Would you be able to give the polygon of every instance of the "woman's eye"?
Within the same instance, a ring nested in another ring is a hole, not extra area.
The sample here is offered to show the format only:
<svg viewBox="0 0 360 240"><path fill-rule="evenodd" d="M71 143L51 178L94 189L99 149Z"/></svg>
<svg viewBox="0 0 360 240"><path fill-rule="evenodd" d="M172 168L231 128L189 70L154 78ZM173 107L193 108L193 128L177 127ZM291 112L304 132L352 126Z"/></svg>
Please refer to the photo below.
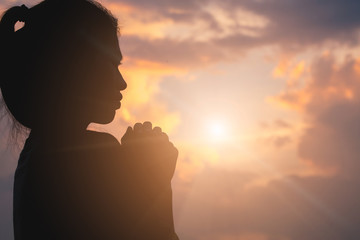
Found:
<svg viewBox="0 0 360 240"><path fill-rule="evenodd" d="M118 67L123 64L120 62L121 63L116 62L117 63L113 63L115 67Z"/></svg>

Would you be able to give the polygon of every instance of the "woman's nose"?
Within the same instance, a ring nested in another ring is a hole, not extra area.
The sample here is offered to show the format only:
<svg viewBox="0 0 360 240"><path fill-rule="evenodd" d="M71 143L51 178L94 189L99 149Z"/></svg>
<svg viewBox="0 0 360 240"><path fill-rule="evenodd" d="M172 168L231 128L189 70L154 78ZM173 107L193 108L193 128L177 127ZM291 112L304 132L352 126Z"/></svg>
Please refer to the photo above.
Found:
<svg viewBox="0 0 360 240"><path fill-rule="evenodd" d="M117 75L115 80L116 82L116 86L121 92L121 90L125 90L127 87L127 85L121 73L119 72L121 71L117 71Z"/></svg>

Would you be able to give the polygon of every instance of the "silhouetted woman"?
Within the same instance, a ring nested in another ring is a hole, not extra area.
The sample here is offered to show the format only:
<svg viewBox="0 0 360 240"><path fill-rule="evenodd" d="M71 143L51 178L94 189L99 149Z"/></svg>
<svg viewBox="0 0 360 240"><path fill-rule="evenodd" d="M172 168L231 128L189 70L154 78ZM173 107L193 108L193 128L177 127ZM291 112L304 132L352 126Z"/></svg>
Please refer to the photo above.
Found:
<svg viewBox="0 0 360 240"><path fill-rule="evenodd" d="M170 182L174 172L177 155L177 151L159 127L152 128L149 122L135 124L134 128L129 127L120 144L112 135L85 130L91 122L105 124L113 120L116 109L120 108L121 92L127 86L118 69L122 57L119 47L117 35L118 31L117 20L99 4L89 0L46 0L29 9L24 6L11 8L5 12L0 23L1 58L0 67L1 72L0 85L6 106L14 120L32 130L21 153L15 175L14 196L14 228L16 240L29 239L123 239L127 240L138 239L150 240L177 239L173 224L171 190ZM24 21L24 27L17 31L13 30L17 21Z"/></svg>

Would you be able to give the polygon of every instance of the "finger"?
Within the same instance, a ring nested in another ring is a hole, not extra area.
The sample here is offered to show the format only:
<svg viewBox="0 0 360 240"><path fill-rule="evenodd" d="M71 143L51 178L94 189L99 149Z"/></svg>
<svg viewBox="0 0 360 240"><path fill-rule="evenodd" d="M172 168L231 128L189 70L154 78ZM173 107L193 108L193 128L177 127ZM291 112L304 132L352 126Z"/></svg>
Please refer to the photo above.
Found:
<svg viewBox="0 0 360 240"><path fill-rule="evenodd" d="M129 126L126 131L124 135L125 136L129 136L133 134L133 130L131 126Z"/></svg>
<svg viewBox="0 0 360 240"><path fill-rule="evenodd" d="M132 134L133 134L133 130L131 126L128 126L128 127L123 137L126 137Z"/></svg>
<svg viewBox="0 0 360 240"><path fill-rule="evenodd" d="M161 136L161 140L164 141L169 141L169 139L168 135L162 132L160 135Z"/></svg>
<svg viewBox="0 0 360 240"><path fill-rule="evenodd" d="M143 125L140 123L136 123L134 126L134 132L137 133L141 132L143 128Z"/></svg>
<svg viewBox="0 0 360 240"><path fill-rule="evenodd" d="M148 121L147 121L143 123L143 127L144 131L151 131L152 129L152 123Z"/></svg>
<svg viewBox="0 0 360 240"><path fill-rule="evenodd" d="M128 140L133 134L133 129L129 126L126 131L122 138L121 139L122 144L123 142Z"/></svg>
<svg viewBox="0 0 360 240"><path fill-rule="evenodd" d="M162 129L160 127L156 126L155 128L154 126L153 132L157 134L161 134L162 133Z"/></svg>

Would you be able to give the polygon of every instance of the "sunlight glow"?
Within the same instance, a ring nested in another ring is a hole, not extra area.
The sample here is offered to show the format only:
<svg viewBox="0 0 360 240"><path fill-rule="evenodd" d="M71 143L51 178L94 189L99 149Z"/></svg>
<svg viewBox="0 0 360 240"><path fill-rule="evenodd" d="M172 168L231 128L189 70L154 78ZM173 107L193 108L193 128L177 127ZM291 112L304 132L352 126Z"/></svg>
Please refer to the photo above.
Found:
<svg viewBox="0 0 360 240"><path fill-rule="evenodd" d="M228 136L227 127L226 123L223 121L219 121L213 121L208 123L206 127L207 127L208 138L209 137L211 141L216 141L216 142L225 140Z"/></svg>

